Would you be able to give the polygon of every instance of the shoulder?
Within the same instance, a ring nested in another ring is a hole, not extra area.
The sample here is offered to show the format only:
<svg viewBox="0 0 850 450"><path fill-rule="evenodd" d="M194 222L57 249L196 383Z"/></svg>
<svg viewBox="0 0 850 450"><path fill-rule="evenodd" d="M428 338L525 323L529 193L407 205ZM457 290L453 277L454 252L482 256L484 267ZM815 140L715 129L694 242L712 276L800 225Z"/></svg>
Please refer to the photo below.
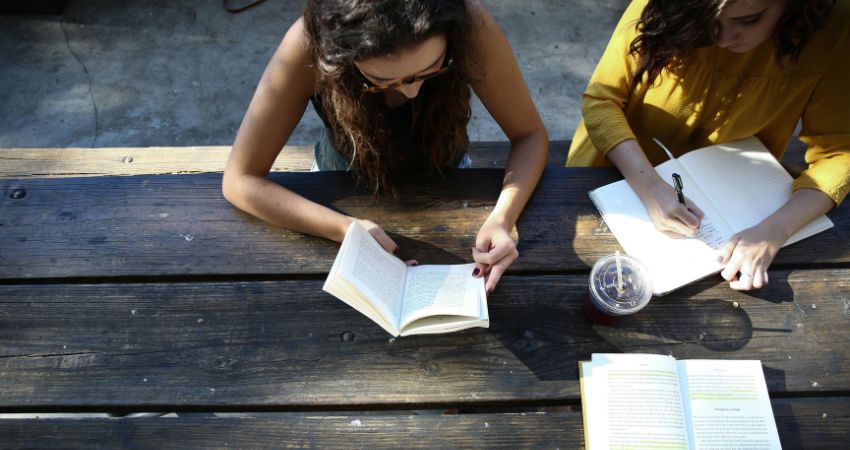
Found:
<svg viewBox="0 0 850 450"><path fill-rule="evenodd" d="M471 47L469 51L474 53L474 59L486 70L488 65L504 63L503 59L513 55L507 42L507 37L498 24L494 15L490 9L479 0L465 0L469 12L471 24L471 33L469 34Z"/></svg>
<svg viewBox="0 0 850 450"><path fill-rule="evenodd" d="M476 35L486 35L494 33L502 33L499 27L492 11L480 0L466 0L466 4L470 15L472 28Z"/></svg>
<svg viewBox="0 0 850 450"><path fill-rule="evenodd" d="M303 16L293 23L287 31L282 40L275 55L286 58L288 60L306 65L310 65L311 61L308 51L309 41Z"/></svg>
<svg viewBox="0 0 850 450"><path fill-rule="evenodd" d="M846 49L850 46L850 0L837 0L825 27L821 32L833 41L836 46ZM846 52L842 55L846 57Z"/></svg>
<svg viewBox="0 0 850 450"><path fill-rule="evenodd" d="M799 70L812 72L819 73L836 64L845 62L850 54L850 0L837 0L831 14L823 28L813 33L809 41L804 48L798 61Z"/></svg>
<svg viewBox="0 0 850 450"><path fill-rule="evenodd" d="M647 6L650 0L632 0L629 4L625 10L622 17L622 23L627 21L634 25L640 17L644 10Z"/></svg>
<svg viewBox="0 0 850 450"><path fill-rule="evenodd" d="M637 25L644 10L648 3L648 0L633 0L625 9L612 34L609 45L618 48L627 47L638 35Z"/></svg>
<svg viewBox="0 0 850 450"><path fill-rule="evenodd" d="M846 30L850 28L850 0L837 0L834 7L830 20L839 24Z"/></svg>
<svg viewBox="0 0 850 450"><path fill-rule="evenodd" d="M626 8L616 28L616 32L620 33L637 34L636 27L641 16L648 3L648 0L633 0Z"/></svg>
<svg viewBox="0 0 850 450"><path fill-rule="evenodd" d="M267 75L270 75L273 81L283 81L283 79L293 81L306 90L316 91L318 72L308 50L309 42L303 18L300 18L292 24L281 41L272 58L266 70Z"/></svg>

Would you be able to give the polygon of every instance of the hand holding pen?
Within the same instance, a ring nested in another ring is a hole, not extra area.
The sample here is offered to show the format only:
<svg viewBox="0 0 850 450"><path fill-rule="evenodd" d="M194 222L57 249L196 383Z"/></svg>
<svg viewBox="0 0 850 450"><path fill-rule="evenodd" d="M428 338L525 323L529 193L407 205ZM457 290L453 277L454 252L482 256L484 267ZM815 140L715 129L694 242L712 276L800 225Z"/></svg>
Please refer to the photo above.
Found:
<svg viewBox="0 0 850 450"><path fill-rule="evenodd" d="M694 203L686 198L683 192L684 185L682 177L678 173L673 175L672 190L669 181L664 180L659 174L654 174L653 181L638 188L641 192L639 196L646 207L650 217L656 228L664 232L672 237L695 236L704 214ZM671 160L676 160L675 156L657 139L653 139L665 152Z"/></svg>
<svg viewBox="0 0 850 450"><path fill-rule="evenodd" d="M677 207L678 213L674 214L675 219L688 228L688 233L679 233L689 236L695 235L705 214L694 205L689 205L683 192L684 185L681 176L674 172L672 175L673 180L673 184L678 202L682 206L684 206L684 211ZM695 223L692 219L696 219Z"/></svg>

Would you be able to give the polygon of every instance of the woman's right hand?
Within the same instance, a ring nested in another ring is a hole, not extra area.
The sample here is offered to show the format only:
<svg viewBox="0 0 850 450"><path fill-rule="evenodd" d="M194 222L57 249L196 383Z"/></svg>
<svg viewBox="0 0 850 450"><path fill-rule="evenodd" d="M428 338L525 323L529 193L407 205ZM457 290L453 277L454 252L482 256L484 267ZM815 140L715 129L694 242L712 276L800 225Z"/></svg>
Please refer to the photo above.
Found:
<svg viewBox="0 0 850 450"><path fill-rule="evenodd" d="M681 204L674 189L658 177L656 181L649 184L643 191L638 193L648 212L650 217L657 229L673 237L679 237L683 236L692 237L696 235L701 222L704 217L703 211L696 206L694 202L686 198L686 206Z"/></svg>
<svg viewBox="0 0 850 450"><path fill-rule="evenodd" d="M705 214L690 200L686 199L687 206L678 203L678 197L673 187L663 180L649 161L636 139L628 139L614 146L606 155L621 172L647 209L648 213L656 228L672 237L695 236Z"/></svg>

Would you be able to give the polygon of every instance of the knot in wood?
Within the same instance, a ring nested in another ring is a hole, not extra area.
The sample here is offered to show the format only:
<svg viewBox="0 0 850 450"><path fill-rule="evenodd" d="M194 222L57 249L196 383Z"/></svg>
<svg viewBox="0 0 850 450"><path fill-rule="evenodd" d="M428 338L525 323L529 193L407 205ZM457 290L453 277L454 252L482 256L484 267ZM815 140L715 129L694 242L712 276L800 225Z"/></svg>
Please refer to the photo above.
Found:
<svg viewBox="0 0 850 450"><path fill-rule="evenodd" d="M431 361L426 361L426 362L422 364L422 368L425 372L429 374L433 374L439 372L439 366Z"/></svg>
<svg viewBox="0 0 850 450"><path fill-rule="evenodd" d="M20 199L25 197L26 196L26 192L24 189L20 188L16 188L11 191L10 196L11 199Z"/></svg>
<svg viewBox="0 0 850 450"><path fill-rule="evenodd" d="M342 342L352 342L354 341L356 337L355 333L348 331L341 333L340 337Z"/></svg>
<svg viewBox="0 0 850 450"><path fill-rule="evenodd" d="M219 356L214 359L214 360L213 364L215 368L220 369L224 369L230 366L231 362L230 358L226 356Z"/></svg>
<svg viewBox="0 0 850 450"><path fill-rule="evenodd" d="M133 161L133 157L131 156L125 156L122 161L126 164L132 163Z"/></svg>

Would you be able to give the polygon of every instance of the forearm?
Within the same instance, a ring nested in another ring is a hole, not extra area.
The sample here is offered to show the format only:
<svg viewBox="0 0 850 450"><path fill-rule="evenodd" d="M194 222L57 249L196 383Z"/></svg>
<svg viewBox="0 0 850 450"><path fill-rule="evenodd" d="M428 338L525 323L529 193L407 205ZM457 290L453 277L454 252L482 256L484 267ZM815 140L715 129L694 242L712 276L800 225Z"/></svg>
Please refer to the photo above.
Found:
<svg viewBox="0 0 850 450"><path fill-rule="evenodd" d="M814 189L797 189L783 206L763 221L761 225L780 231L785 241L798 231L818 217L832 209L834 205L832 199L822 192Z"/></svg>
<svg viewBox="0 0 850 450"><path fill-rule="evenodd" d="M512 229L539 181L546 164L548 155L548 138L544 129L511 143L510 153L507 159L502 189L496 204L488 219L503 224L508 230Z"/></svg>
<svg viewBox="0 0 850 450"><path fill-rule="evenodd" d="M227 200L238 208L260 219L277 226L339 242L343 240L346 231L353 218L339 213L309 200L263 177L244 174L236 176L225 177L224 190Z"/></svg>
<svg viewBox="0 0 850 450"><path fill-rule="evenodd" d="M654 184L663 182L646 156L636 140L630 139L617 144L609 151L606 156L618 169L623 175L629 184L642 200Z"/></svg>

